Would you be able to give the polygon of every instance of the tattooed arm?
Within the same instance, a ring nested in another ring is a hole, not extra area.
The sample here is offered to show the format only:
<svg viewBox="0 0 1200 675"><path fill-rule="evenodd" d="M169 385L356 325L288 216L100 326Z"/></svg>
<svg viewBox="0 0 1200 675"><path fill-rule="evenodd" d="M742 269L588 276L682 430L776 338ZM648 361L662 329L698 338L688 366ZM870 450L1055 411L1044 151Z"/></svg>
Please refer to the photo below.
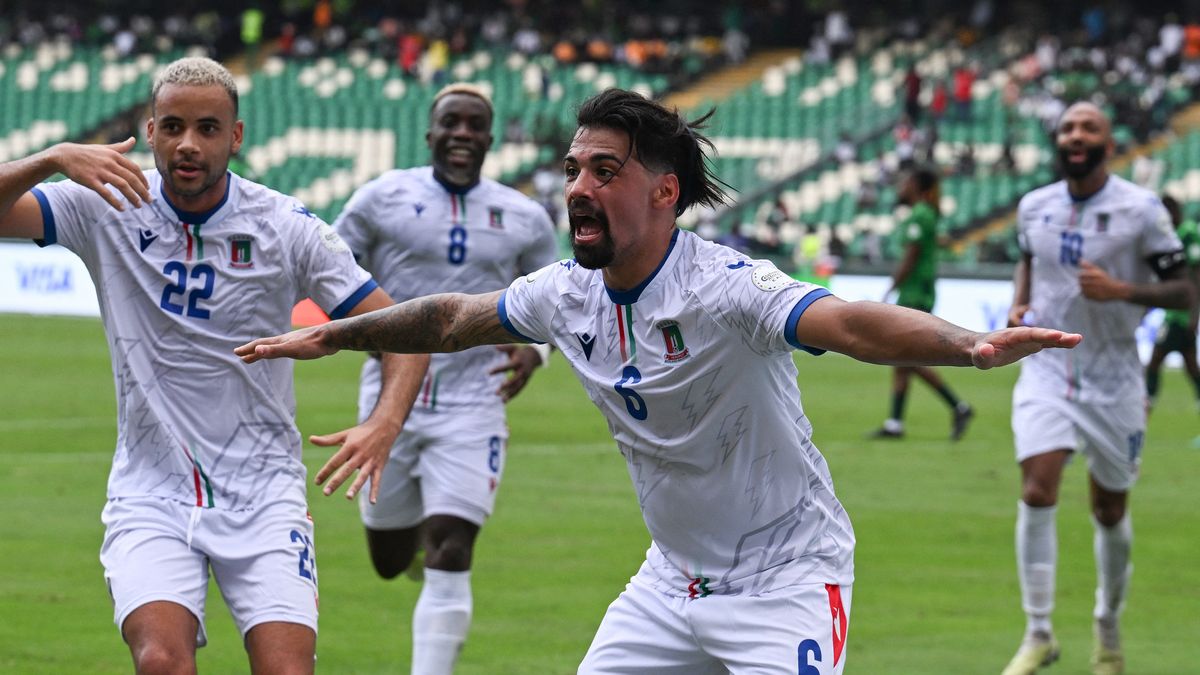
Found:
<svg viewBox="0 0 1200 675"><path fill-rule="evenodd" d="M973 366L984 369L1008 364L1045 348L1076 346L1082 336L1049 329L1024 327L1003 329L989 333L979 333L962 328L927 313L896 306L864 301L848 303L832 295L816 301L805 310L796 326L796 338L799 343L814 348L840 352L862 361L887 365L934 365Z"/></svg>
<svg viewBox="0 0 1200 675"><path fill-rule="evenodd" d="M422 297L383 309L274 337L258 339L234 350L248 364L263 358L315 359L346 349L362 351L413 353L454 352L481 345L519 342L518 338L502 326L497 307L502 290L482 295L442 294Z"/></svg>

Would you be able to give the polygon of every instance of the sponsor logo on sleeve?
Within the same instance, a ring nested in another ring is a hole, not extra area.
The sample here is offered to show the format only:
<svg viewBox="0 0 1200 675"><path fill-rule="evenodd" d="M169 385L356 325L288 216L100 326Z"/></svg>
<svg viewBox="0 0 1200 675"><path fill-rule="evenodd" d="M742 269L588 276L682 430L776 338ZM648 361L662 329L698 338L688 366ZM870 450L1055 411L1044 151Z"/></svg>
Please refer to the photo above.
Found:
<svg viewBox="0 0 1200 675"><path fill-rule="evenodd" d="M151 244L158 238L158 234L149 229L139 229L139 239L140 251L144 253Z"/></svg>
<svg viewBox="0 0 1200 675"><path fill-rule="evenodd" d="M319 235L322 245L331 252L336 253L345 253L351 251L345 243L332 227L322 221L319 226Z"/></svg>
<svg viewBox="0 0 1200 675"><path fill-rule="evenodd" d="M760 266L755 268L752 274L752 280L755 286L764 291L769 292L777 291L793 283L793 279L773 266Z"/></svg>

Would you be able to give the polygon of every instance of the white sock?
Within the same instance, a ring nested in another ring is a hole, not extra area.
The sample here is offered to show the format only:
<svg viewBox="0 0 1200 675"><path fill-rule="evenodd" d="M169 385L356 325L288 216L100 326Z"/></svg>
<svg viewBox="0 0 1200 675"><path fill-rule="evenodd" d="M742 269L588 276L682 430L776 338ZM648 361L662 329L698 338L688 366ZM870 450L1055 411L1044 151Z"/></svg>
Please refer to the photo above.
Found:
<svg viewBox="0 0 1200 675"><path fill-rule="evenodd" d="M1127 511L1122 519L1112 527L1106 527L1093 517L1094 533L1094 549L1097 571L1097 586L1094 618L1114 623L1123 608L1125 596L1132 569L1130 557L1133 534L1130 515Z"/></svg>
<svg viewBox="0 0 1200 675"><path fill-rule="evenodd" d="M1052 630L1050 615L1054 609L1057 548L1056 525L1057 506L1041 507L1032 507L1021 501L1018 505L1018 515L1016 529L1016 544L1018 571L1022 597L1022 606L1027 616L1026 636L1036 632L1050 634Z"/></svg>
<svg viewBox="0 0 1200 675"><path fill-rule="evenodd" d="M892 418L884 420L883 427L884 430L890 433L898 433L903 431L903 424L900 420Z"/></svg>
<svg viewBox="0 0 1200 675"><path fill-rule="evenodd" d="M470 571L452 572L426 568L423 586L414 611L413 622L413 642L412 675L451 675L470 626L472 611L472 597L470 585Z"/></svg>

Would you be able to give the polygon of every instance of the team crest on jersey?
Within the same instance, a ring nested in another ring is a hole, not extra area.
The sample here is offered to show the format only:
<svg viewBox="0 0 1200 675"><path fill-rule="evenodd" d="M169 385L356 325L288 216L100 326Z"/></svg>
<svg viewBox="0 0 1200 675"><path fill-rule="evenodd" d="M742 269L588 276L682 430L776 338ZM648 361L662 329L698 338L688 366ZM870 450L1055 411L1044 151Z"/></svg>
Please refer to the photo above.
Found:
<svg viewBox="0 0 1200 675"><path fill-rule="evenodd" d="M666 348L664 359L666 363L675 363L687 358L690 354L685 344L678 322L671 320L664 320L656 323L654 327L662 331Z"/></svg>
<svg viewBox="0 0 1200 675"><path fill-rule="evenodd" d="M246 235L234 235L229 237L230 259L230 266L234 268L243 269L253 268L253 238Z"/></svg>
<svg viewBox="0 0 1200 675"><path fill-rule="evenodd" d="M489 213L489 227L496 229L504 229L503 220L503 210L498 207L489 207L488 211Z"/></svg>
<svg viewBox="0 0 1200 675"><path fill-rule="evenodd" d="M1110 213L1099 213L1096 217L1096 231L1099 233L1107 232L1110 218Z"/></svg>

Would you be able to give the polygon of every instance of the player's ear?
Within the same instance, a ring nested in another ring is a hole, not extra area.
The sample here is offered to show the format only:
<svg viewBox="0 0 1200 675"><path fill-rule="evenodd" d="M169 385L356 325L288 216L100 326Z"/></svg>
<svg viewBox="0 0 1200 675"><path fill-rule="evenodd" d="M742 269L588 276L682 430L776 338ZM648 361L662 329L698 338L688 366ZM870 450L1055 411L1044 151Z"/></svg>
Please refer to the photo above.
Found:
<svg viewBox="0 0 1200 675"><path fill-rule="evenodd" d="M154 133L155 127L153 114L146 119L146 135L148 144L153 150L154 146Z"/></svg>
<svg viewBox="0 0 1200 675"><path fill-rule="evenodd" d="M680 195L680 188L678 176L673 173L662 174L658 179L657 184L652 194L652 204L655 209L669 209L673 211Z"/></svg>
<svg viewBox="0 0 1200 675"><path fill-rule="evenodd" d="M231 150L232 154L237 154L242 146L244 135L244 125L242 120L237 120L234 125L233 130L233 140Z"/></svg>

